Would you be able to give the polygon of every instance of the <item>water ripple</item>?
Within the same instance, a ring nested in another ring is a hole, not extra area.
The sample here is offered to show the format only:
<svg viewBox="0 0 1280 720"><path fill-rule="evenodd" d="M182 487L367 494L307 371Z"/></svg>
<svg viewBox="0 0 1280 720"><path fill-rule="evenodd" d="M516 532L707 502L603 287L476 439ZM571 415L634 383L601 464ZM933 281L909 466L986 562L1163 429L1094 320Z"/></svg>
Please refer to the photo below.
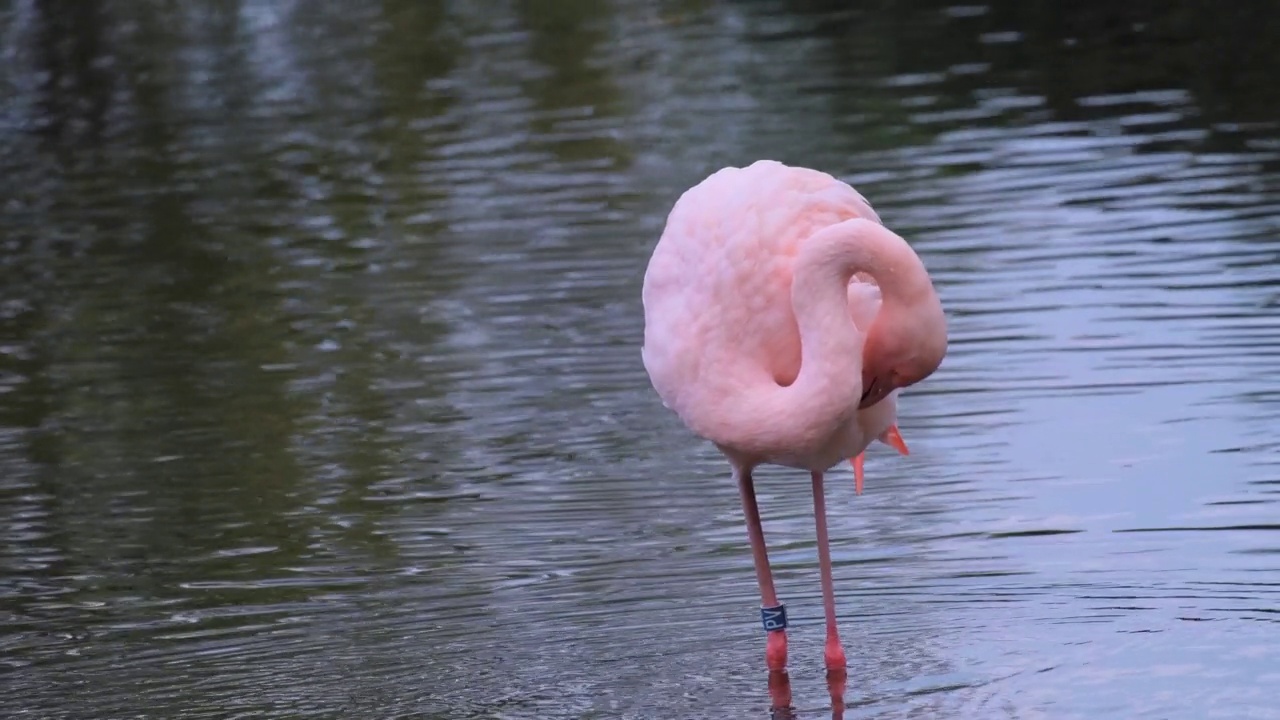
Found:
<svg viewBox="0 0 1280 720"><path fill-rule="evenodd" d="M1280 152L1264 23L1177 7L1165 19L1113 22L1086 9L1064 22L1012 3L903 10L828 8L822 3L658 7L640 2L484 9L411 3L242 6L223 14L186 6L150 13L86 3L55 12L21 1L0 18L1 79L13 97L0 111L0 230L0 660L8 703L38 717L767 717L751 558L726 463L658 404L641 367L639 293L645 260L678 193L714 169L764 156L825 169L853 182L926 259L948 311L952 344L941 371L902 398L900 423L913 454L868 453L868 493L856 497L847 469L832 471L828 498L839 611L851 665L845 717L1269 717L1276 673L1277 571L1280 381ZM793 717L831 716L821 665L822 614L807 480L769 467L757 483L776 577L792 618Z"/></svg>

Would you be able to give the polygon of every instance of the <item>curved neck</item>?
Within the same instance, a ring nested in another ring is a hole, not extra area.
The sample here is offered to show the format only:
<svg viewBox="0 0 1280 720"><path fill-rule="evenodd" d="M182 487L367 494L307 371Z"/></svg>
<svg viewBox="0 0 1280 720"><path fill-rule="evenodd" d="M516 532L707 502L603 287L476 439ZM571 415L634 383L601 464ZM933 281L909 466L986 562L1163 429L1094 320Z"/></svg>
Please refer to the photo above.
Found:
<svg viewBox="0 0 1280 720"><path fill-rule="evenodd" d="M762 457L817 452L836 430L855 417L862 392L863 351L868 336L862 334L851 321L848 308L848 284L855 273L864 272L873 277L881 289L882 309L871 332L886 314L892 316L903 303L911 303L922 290L933 291L921 260L904 240L876 222L858 218L823 228L801 244L793 270L791 297L801 341L801 366L795 381L786 387L767 382L758 387L742 410L754 416L777 420L767 436L757 436L750 453Z"/></svg>

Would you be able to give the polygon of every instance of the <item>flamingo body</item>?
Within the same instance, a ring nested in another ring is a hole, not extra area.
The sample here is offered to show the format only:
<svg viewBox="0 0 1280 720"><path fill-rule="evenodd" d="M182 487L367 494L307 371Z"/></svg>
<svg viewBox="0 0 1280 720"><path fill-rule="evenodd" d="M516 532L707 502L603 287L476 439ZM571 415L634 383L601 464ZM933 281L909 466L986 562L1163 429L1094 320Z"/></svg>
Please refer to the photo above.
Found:
<svg viewBox="0 0 1280 720"><path fill-rule="evenodd" d="M672 210L665 230L651 258L644 284L645 327L644 362L660 398L695 432L729 452L749 451L750 439L733 435L734 424L725 420L723 399L764 382L788 387L797 378L801 364L801 340L791 301L794 263L802 242L817 230L856 217L879 223L879 218L858 192L824 173L761 160L746 168L723 168L684 194ZM824 470L843 459L859 454L884 428L860 426L852 409L804 447L786 447L759 460L802 469ZM869 326L881 301L878 289L867 283L850 283L850 314ZM859 358L852 357L851 373L861 373ZM771 422L785 423L787 418L771 418Z"/></svg>
<svg viewBox="0 0 1280 720"><path fill-rule="evenodd" d="M811 471L828 633L826 658L829 669L844 668L845 658L837 635L821 473L838 463L853 457L861 490L861 453L876 438L907 452L895 425L898 391L927 377L940 365L946 349L945 318L926 269L907 243L884 227L874 210L856 190L825 173L763 160L744 168L723 168L684 193L675 204L647 268L642 292L645 315L644 363L658 396L694 433L714 443L728 459L739 484L764 608L777 606L751 475L752 468L766 462ZM768 667L781 670L786 658L785 629L768 625Z"/></svg>

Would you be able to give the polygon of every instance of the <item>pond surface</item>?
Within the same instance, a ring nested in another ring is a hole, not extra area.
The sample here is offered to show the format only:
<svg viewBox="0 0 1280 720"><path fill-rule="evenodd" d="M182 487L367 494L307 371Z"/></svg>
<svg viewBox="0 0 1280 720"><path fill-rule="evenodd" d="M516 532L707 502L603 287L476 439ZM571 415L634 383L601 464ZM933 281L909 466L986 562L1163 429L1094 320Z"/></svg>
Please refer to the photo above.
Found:
<svg viewBox="0 0 1280 720"><path fill-rule="evenodd" d="M1280 308L1280 25L1270 4L1167 2L1151 17L1127 3L881 4L855 13L839 2L559 1L482 4L385 0L151 3L0 0L0 681L6 718L829 718L1280 718ZM952 348L942 368L900 401L908 458L879 445L869 453L867 492L858 498L846 467L827 483L839 615L850 664L842 711L823 680L821 607L808 477L772 468L756 482L781 595L791 614L790 709L770 709L752 563L735 488L716 450L691 436L655 397L640 362L642 271L675 197L713 170L764 157L820 168L854 184L929 265L949 316Z"/></svg>

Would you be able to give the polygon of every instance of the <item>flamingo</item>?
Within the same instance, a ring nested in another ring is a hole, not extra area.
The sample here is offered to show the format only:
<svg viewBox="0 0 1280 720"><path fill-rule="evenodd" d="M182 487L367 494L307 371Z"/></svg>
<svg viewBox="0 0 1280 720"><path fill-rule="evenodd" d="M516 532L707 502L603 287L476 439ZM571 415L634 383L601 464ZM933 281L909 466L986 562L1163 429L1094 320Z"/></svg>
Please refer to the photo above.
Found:
<svg viewBox="0 0 1280 720"><path fill-rule="evenodd" d="M645 323L642 357L652 384L661 400L696 435L713 443L727 460L739 488L761 599L761 614L766 633L766 665L772 671L785 671L787 652L785 608L776 596L752 480L754 467L771 464L810 471L826 628L824 659L828 670L844 672L846 657L838 636L822 474L838 463L851 460L861 487L861 457L868 444L877 439L907 452L896 425L897 392L926 378L940 366L947 349L946 322L941 304L922 260L903 239L886 228L866 200L852 187L823 172L762 159L744 168L724 167L682 194L672 209L646 269L642 293Z"/></svg>

